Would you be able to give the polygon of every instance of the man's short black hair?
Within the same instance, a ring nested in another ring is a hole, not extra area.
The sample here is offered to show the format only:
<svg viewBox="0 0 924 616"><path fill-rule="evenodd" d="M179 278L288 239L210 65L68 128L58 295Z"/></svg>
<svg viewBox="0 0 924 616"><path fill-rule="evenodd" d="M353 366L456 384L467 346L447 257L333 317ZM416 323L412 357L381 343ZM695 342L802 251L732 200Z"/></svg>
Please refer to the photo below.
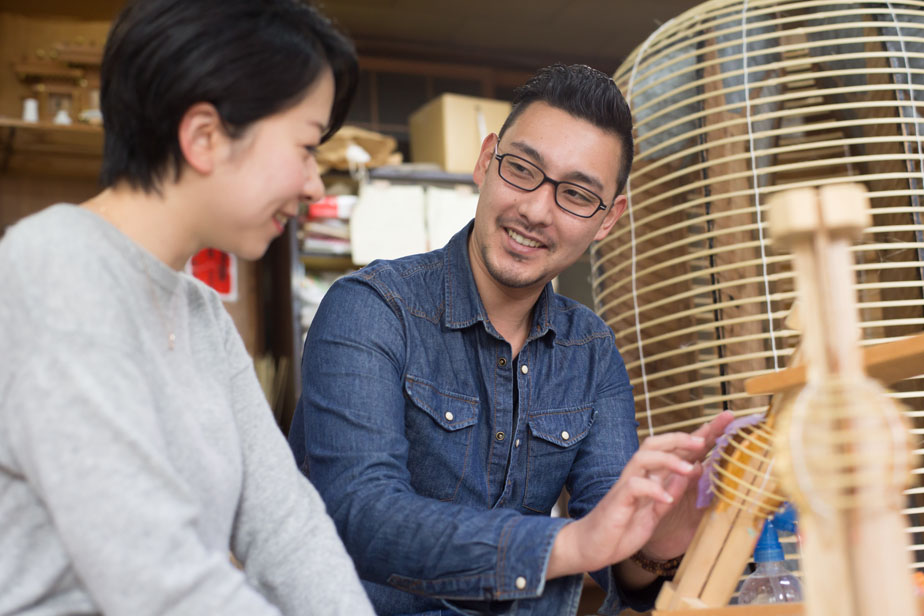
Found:
<svg viewBox="0 0 924 616"><path fill-rule="evenodd" d="M327 138L342 125L357 85L358 65L354 46L315 9L298 0L130 0L113 24L106 43L101 70L101 107L104 123L104 152L100 180L104 188L123 181L146 192L157 191L171 168L178 180L184 161L177 135L182 116L194 103L209 102L216 108L229 135L236 138L253 122L296 105L326 67L331 67L335 82L335 99Z"/></svg>
<svg viewBox="0 0 924 616"><path fill-rule="evenodd" d="M540 70L523 85L515 89L511 111L499 133L501 137L508 128L531 103L542 102L589 122L595 126L618 136L622 145L621 167L618 174L617 195L623 191L631 168L634 152L634 145L632 133L632 119L628 104L612 78L597 70L585 65L569 65L555 64Z"/></svg>

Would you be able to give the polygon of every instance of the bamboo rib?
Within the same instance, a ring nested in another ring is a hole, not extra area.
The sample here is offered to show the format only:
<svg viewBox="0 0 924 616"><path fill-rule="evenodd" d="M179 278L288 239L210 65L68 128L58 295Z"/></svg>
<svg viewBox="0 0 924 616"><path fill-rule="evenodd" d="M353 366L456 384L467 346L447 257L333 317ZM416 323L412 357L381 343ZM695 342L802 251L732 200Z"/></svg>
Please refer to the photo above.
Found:
<svg viewBox="0 0 924 616"><path fill-rule="evenodd" d="M826 88L806 92L801 90L790 93L760 98L760 104L776 103L809 98L823 94L837 94L841 88ZM660 110L655 114L646 117L641 124L650 123L663 116L667 117L681 108L705 100L706 96L701 95L686 98L681 102ZM691 119L695 119L699 116L695 114L660 126L639 138L640 145L679 123L684 123ZM730 77L743 76L743 71L722 72L721 76L691 82L690 86L703 86L727 80ZM800 80L801 76L789 78L777 78L756 81L748 84L754 87L766 87ZM777 62L762 66L762 70L770 70L790 68L804 65L804 60L794 60ZM860 37L853 39L844 39L842 43L881 42L899 42L901 37L881 37L869 38ZM816 58L817 61L832 60L841 61L849 59L868 59L871 54L842 54ZM741 59L740 55L703 63L699 68L719 65L730 60ZM733 111L743 106L743 102L734 102L717 108L716 111ZM772 49L761 50L761 54L768 53L782 53L798 46L786 46ZM907 89L907 85L886 85L876 88L889 91ZM853 75L853 71L828 71L826 75L817 76ZM714 93L724 95L737 92L738 88L730 87L718 90ZM871 56L882 58L896 57L895 53L882 53ZM644 111L658 101L654 100L639 108L638 112ZM924 58L924 54L912 53L907 55L917 59ZM894 71L871 71L872 75L876 72L890 74ZM919 69L909 71L913 74L920 74ZM678 92L671 92L669 96L675 96ZM666 99L669 95L663 95L661 99ZM921 89L913 85L912 89ZM822 46L827 43L822 43L817 46Z"/></svg>
<svg viewBox="0 0 924 616"><path fill-rule="evenodd" d="M893 125L914 124L910 119L892 117L876 118L871 117L852 120L841 120L834 122L818 122L802 125L801 130L811 132L828 131L845 127L862 126L881 124ZM674 146L683 141L688 140L692 136L698 136L702 133L692 131L674 137L655 146L646 155L651 157L656 149ZM791 128L781 129L777 128L753 130L751 136L757 140L791 133ZM683 158L684 156L671 155L657 158L644 159L653 169L671 162L676 158ZM749 137L745 135L736 135L723 139L712 141L707 145L711 146L722 144L749 141ZM698 144L687 150L681 150L680 153L686 155L697 153L708 148ZM871 74L882 73L889 74L895 71L875 71ZM647 119L639 122L638 126L644 126L648 123ZM882 106L887 107L901 107L890 103Z"/></svg>
<svg viewBox="0 0 924 616"><path fill-rule="evenodd" d="M675 189L659 195L658 201L678 196L681 191L694 190L707 187L711 183L705 179L701 181L693 182L681 189ZM894 173L872 174L867 175L868 180L893 179L916 179L921 173L909 172L907 173ZM713 196L713 198L720 197L730 197L753 196L756 192L749 188L748 190L734 191ZM809 187L819 185L820 180L811 180L801 183L793 183L791 187ZM768 168L768 172L779 172L793 169L794 165L780 165ZM862 157L851 157L857 160L837 158L832 160L838 163L861 162L870 162ZM714 179L747 178L751 175L747 174L725 174ZM805 167L813 167L829 161L806 161ZM844 176L833 178L826 178L826 184L833 184L843 180ZM760 189L767 196L776 191L771 187L767 187L766 190ZM648 220L640 220L639 224L649 222ZM830 106L847 109L847 106ZM649 203L641 203L643 207Z"/></svg>
<svg viewBox="0 0 924 616"><path fill-rule="evenodd" d="M765 337L756 333L732 338L727 338L720 341L713 340L695 345L695 346L683 349L684 352L706 350L718 347L724 344L761 340ZM646 356L647 361L655 361L678 353L681 351L668 351L661 354ZM735 359L749 359L755 356L766 356L759 353L752 356L735 356ZM727 359L726 362L731 361L731 359ZM653 373L650 377L657 373Z"/></svg>
<svg viewBox="0 0 924 616"><path fill-rule="evenodd" d="M636 223L641 225L649 223L660 217L686 212L693 206L708 204L710 199L701 199L686 201L679 205L654 213L651 219L641 219ZM671 197L678 196L676 190L667 195L659 194L657 199L635 203L636 210L642 210L653 207L659 201ZM728 197L747 197L756 194L751 190L721 195ZM851 127L859 127L874 126L881 123L851 123ZM614 228L613 237L618 237L628 232L622 228ZM769 186L763 189L768 195L776 191L773 187ZM810 182L795 185L798 187L811 187L815 185ZM639 173L650 171L645 167L637 167L635 171ZM830 179L825 183L838 183L838 179ZM725 139L721 145L726 145L731 142ZM872 179L883 179L881 175ZM887 191L886 194L890 194L896 191ZM871 190L872 195L878 194ZM642 190L636 187L637 192Z"/></svg>
<svg viewBox="0 0 924 616"><path fill-rule="evenodd" d="M748 299L701 307L681 313L674 313L645 323L643 327L650 328L669 323L675 317L700 316L711 311L715 308L726 308L733 304L738 305L760 303L760 299L750 298ZM924 306L924 301L912 300L905 301L885 302L871 302L867 305L862 303L861 307L909 307ZM681 332L686 333L702 331L703 326L697 326L652 337L649 342L661 341L677 335ZM751 317L722 320L723 324L735 324L756 321L766 321L763 317ZM892 321L868 321L860 324L861 328L868 328L888 324ZM789 331L782 330L775 333L773 336L783 338L794 335ZM914 284L891 284L889 288L914 288ZM791 299L792 293L775 295L774 299ZM622 347L623 351L634 348L637 342L630 342ZM783 313L778 311L771 314L771 318L778 319ZM890 338L877 338L873 340L887 340ZM618 334L622 334L626 332L619 329ZM879 290L879 287L873 287L872 290ZM862 287L857 288L867 288L866 284ZM616 318L610 320L615 322Z"/></svg>
<svg viewBox="0 0 924 616"><path fill-rule="evenodd" d="M727 364L732 362L768 356L768 351L746 355L736 356L732 358L725 358L721 360L710 360L701 362L700 366L705 367L721 364ZM886 321L880 323L872 322L863 324L866 328L883 326L898 327L906 325L924 325L924 319L916 319L909 322L903 322L902 320ZM748 387L748 392L754 395L780 390L774 389L769 385L756 384ZM764 375L771 371L763 370L752 373L736 373L735 378L747 380L752 377ZM662 377L671 375L676 369L670 371L649 373L647 378L652 382ZM656 357L652 356L645 359L651 360L662 359L681 352L677 351L672 354L666 353ZM636 367L638 362L626 363L627 369ZM901 378L914 378L915 374L903 374ZM704 348L712 348L717 345L711 342ZM788 349L785 354L791 354L792 350ZM783 372L773 372L773 374L783 374ZM755 336L747 339L760 339ZM793 373L802 373L796 369ZM732 342L739 342L745 340L735 340ZM920 373L924 373L923 366ZM787 337L781 334L780 338Z"/></svg>
<svg viewBox="0 0 924 616"><path fill-rule="evenodd" d="M717 309L723 309L736 307L747 304L760 303L764 298L748 298L744 299L715 303L711 305L707 305L684 311L678 311L671 314L654 319L648 320L645 324L638 324L638 328L670 325L674 321L680 318L694 316L701 316L707 313L713 312ZM794 296L794 292L777 294L774 299L783 300L791 300ZM634 316L626 313L624 317Z"/></svg>
<svg viewBox="0 0 924 616"><path fill-rule="evenodd" d="M680 329L668 332L660 335L647 337L645 342L650 343L663 341L686 334L705 332L711 329L712 325L708 324L700 324L686 329ZM763 321L765 317L761 315L747 315L749 316L740 317L733 319L728 319L724 321L726 323L735 324L747 322ZM781 337L796 335L796 332L788 330L780 330L775 334ZM622 348L626 350L634 348L633 343ZM777 318L784 316L782 313L777 313L773 316Z"/></svg>
<svg viewBox="0 0 924 616"><path fill-rule="evenodd" d="M691 282L699 278L712 274L730 271L740 268L759 264L761 260L744 260L738 263L718 267L706 268L672 278L666 278L646 287L636 289L636 293L640 296L647 292L656 290L669 285L681 282ZM915 260L902 262L880 262L859 265L854 268L855 273L873 270L912 268L924 267L924 261ZM878 232L889 231L912 231L924 228L918 225L913 226L895 226L891 228L877 228ZM792 273L787 271L767 276L772 281L792 278ZM605 292L601 294L601 298L623 287L627 284L624 282L619 284L615 283ZM643 272L637 272L637 276L653 273L663 268L659 267L653 267ZM770 263L783 263L787 260L782 257L774 257L766 261ZM683 262L682 258L664 262L664 265L673 265ZM625 301L629 298L625 294L617 297L612 301ZM710 290L710 286L703 286L702 290ZM747 279L742 279L742 283L751 282Z"/></svg>
<svg viewBox="0 0 924 616"><path fill-rule="evenodd" d="M689 228L706 223L715 222L723 218L749 213L753 209L740 209L693 217L681 222L658 228L652 233L647 234L639 238L649 241L656 237ZM874 212L874 217L898 213L914 213L914 209L901 207L891 208L883 207ZM889 191L882 193L870 195L874 197L909 196L911 191ZM872 226L868 232L888 230L880 226ZM626 231L621 230L613 233L611 237L621 237ZM613 267L614 271L629 266L623 263ZM785 257L779 257L780 260L785 260ZM698 241L697 237L690 241ZM607 274L611 274L612 270Z"/></svg>
<svg viewBox="0 0 924 616"><path fill-rule="evenodd" d="M647 259L661 254L665 252L673 252L690 244L694 244L703 240L696 237L691 237L655 248L638 255L637 259ZM921 242L907 243L871 244L864 244L862 250L886 250L891 247L898 248L920 248ZM687 256L687 260L691 261L733 250L736 247L727 247L723 249L703 250ZM647 234L637 237L638 241L644 241L654 237L658 237L658 234ZM738 248L754 247L760 244L756 241L739 245ZM872 227L867 230L867 234L874 233L881 231L881 227ZM720 232L707 234L707 239L721 236ZM758 228L759 224L745 227L741 230ZM627 264L613 266L622 269L627 268ZM915 227L907 226L908 231L919 227L920 225ZM608 241L617 236L611 236L603 241ZM782 260L777 259L778 262L786 262L785 256ZM598 265L605 263L606 259L602 259ZM772 245L772 242L766 241L765 245Z"/></svg>
<svg viewBox="0 0 924 616"><path fill-rule="evenodd" d="M717 255L737 248L733 246L722 249L702 250L691 254L664 261L659 261L642 272L637 271L635 275L649 274L668 266L694 259ZM700 239L693 237L683 240L666 244L637 256L648 258L667 252L675 253L679 249L701 243ZM867 235L872 234L899 231L912 231L916 232L924 229L924 225L916 224L912 225L883 225L869 228ZM620 273L631 265L623 261L612 265L612 269L599 277L597 283L604 281L608 278ZM917 248L919 243L889 243L884 246L893 246L899 248ZM764 260L769 263L788 263L786 256L773 256ZM694 274L726 271L721 267L705 267ZM659 236L659 234L647 234L639 237L638 240L651 241ZM759 225L746 225L737 228L736 231L748 231L757 229ZM707 239L719 238L727 233L704 233ZM623 279L610 283L618 288L628 283ZM755 243L743 244L736 247L739 248L759 245ZM866 267L862 264L856 267L857 272ZM865 245L861 250L870 250ZM739 264L745 264L749 261L740 261ZM773 245L768 240L765 245ZM602 265L606 260L601 260Z"/></svg>
<svg viewBox="0 0 924 616"><path fill-rule="evenodd" d="M726 375L719 375L721 376L700 379L687 383L673 387L666 387L656 390L652 390L651 395L665 395L679 391L681 391L686 387L693 385L702 385L719 384L727 381ZM742 372L739 379L743 381L751 377L760 375L764 373L763 371L755 371L753 372ZM736 361L740 360L736 357Z"/></svg>
<svg viewBox="0 0 924 616"><path fill-rule="evenodd" d="M671 412L704 406L716 405L720 407L722 402L730 400L745 400L754 398L750 394L744 393L738 393L725 396L706 396L701 399L672 405L665 405L656 409L651 412L654 417L661 415L665 415ZM705 422L700 418L686 423L686 421L676 424L686 426L698 426ZM748 414L739 412L736 414ZM754 410L764 410L755 408Z"/></svg>
<svg viewBox="0 0 924 616"><path fill-rule="evenodd" d="M711 274L727 272L753 265L757 265L761 261L749 260L733 265L728 265L700 270L671 278L665 278L643 288L637 288L634 293L640 297L648 293L681 282L687 282L696 283ZM924 266L924 261L911 260L913 261L895 262L881 261L857 266L853 271L862 275L864 272L903 269L908 268L916 270ZM702 285L698 287L701 292L709 292L719 289L727 289L736 286L753 282L757 279L743 279L718 285ZM788 280L792 278L792 272L785 271L765 276L769 280L773 282ZM615 284L599 295L601 299L623 288L624 284ZM625 293L610 300L614 303L629 301L632 289L627 289ZM858 287L859 290L889 288L883 283L871 283ZM646 273L652 274L663 268L650 268ZM775 258L769 263L781 263L783 259ZM902 305L917 305L922 302L907 302ZM914 230L907 228L897 228L893 230ZM727 323L744 321L725 321Z"/></svg>
<svg viewBox="0 0 924 616"><path fill-rule="evenodd" d="M665 47L661 53L653 56L647 65L653 66L670 52L680 48L695 48L695 50L673 57L670 61L656 65L659 71L677 65L683 66L682 62L706 54L713 53L727 49L736 49L741 47L740 40L734 39L724 43L711 45L700 45L706 41L722 35L740 32L740 25L722 30L712 28L712 35L688 38L670 47ZM791 44L759 49L757 55L781 54L788 52L802 51L814 47L823 47L828 41L824 40L804 45ZM886 41L919 37L876 36L878 37L856 37L837 39L845 43L865 43L871 41ZM734 54L722 57L718 60L700 61L695 67L702 68L709 67L726 60L741 61L744 54ZM780 37L780 31L763 34L749 35L747 40L749 44L766 40L772 40ZM764 28L793 22L799 18L792 18L755 22L755 28ZM798 29L800 34L812 34L820 32L827 32L831 28L824 26L802 27ZM796 60L789 63L769 62L760 68L777 69L800 64ZM638 89L637 94L642 95L655 86L662 85L669 77L665 77ZM869 22L839 23L840 28L867 27ZM649 72L638 71L637 80L642 81L654 74L653 70ZM910 22L905 22L902 26L923 27ZM673 74L682 74L693 72L690 70L679 70ZM871 11L869 15L889 13L881 11ZM654 98L649 104L661 102L662 98ZM691 85L703 85L698 81L692 81ZM906 15L915 16L914 12L907 12ZM645 110L645 106L640 106L639 111ZM838 16L835 11L830 16ZM852 16L862 13L852 12ZM737 75L734 71L727 75Z"/></svg>
<svg viewBox="0 0 924 616"><path fill-rule="evenodd" d="M888 108L906 106L902 101L888 102L871 101L849 104L839 104L813 105L809 107L813 112L834 111L850 111L856 108L866 109L880 107ZM696 120L702 120L707 115L704 111L679 118L662 125L639 138L639 147L647 146L646 142L669 130ZM753 123L769 120L797 117L806 113L804 107L795 109L784 109L768 112L753 114L751 119ZM720 106L714 111L723 112L732 112L741 109L744 105L736 102ZM738 117L715 125L710 128L726 128L742 123L742 118ZM888 87L875 89L886 91L904 91L910 89L906 87ZM690 131L687 137L700 136L706 129ZM821 95L829 93L824 89L816 91L816 95ZM910 90L920 90L920 86L912 86ZM881 54L882 59L892 57L891 55ZM804 98L800 92L800 96L793 96L792 99ZM636 125L640 127L646 126L644 121ZM911 123L906 120L897 123Z"/></svg>
<svg viewBox="0 0 924 616"><path fill-rule="evenodd" d="M740 355L730 359L721 358L708 361L701 361L699 366L705 369L729 364L735 361L740 361L759 358L764 359L770 356L770 352L761 352L747 355ZM664 378L686 371L689 368L683 367L679 367L661 371L647 375L647 379L652 382ZM757 371L754 376L759 376L765 374L765 371ZM737 375L741 378L746 378L742 375ZM705 384L703 381L698 384Z"/></svg>
<svg viewBox="0 0 924 616"><path fill-rule="evenodd" d="M881 137L833 139L803 143L799 143L783 146L754 150L754 155L759 157L792 153L840 146L859 145L868 145L876 143L904 143L909 141L903 137L891 136L881 136ZM708 163L700 163L659 178L653 182L636 187L637 190L650 190L655 188L659 185L678 178L692 171L698 171L707 168L713 164L721 164L750 159L751 153L739 153L717 159ZM701 144L665 158L662 163L693 154L697 154L708 149L706 145ZM747 136L739 136L712 143L710 147L720 144L733 144L747 141Z"/></svg>
<svg viewBox="0 0 924 616"><path fill-rule="evenodd" d="M743 197L747 198L754 197L756 192L751 188L743 190L731 191L708 197L703 197L687 201L684 206L671 213L675 213L694 206L706 205L716 198L738 198ZM867 181L886 180L917 180L921 173L873 173L861 176ZM839 183L843 181L843 177L810 179L786 184L786 188L807 188ZM642 202L641 206L653 207L657 201L671 197L681 197L682 190L673 189L669 194L661 194L657 200ZM782 189L772 186L761 188L760 193L766 197ZM650 219L639 220L636 224L649 224L658 218L663 217L666 212L655 213ZM697 183L697 188L703 188L702 183ZM644 170L639 168L639 172Z"/></svg>
<svg viewBox="0 0 924 616"><path fill-rule="evenodd" d="M608 270L597 277L595 284L599 285L611 277L618 279L611 282L612 288L630 284L621 275L624 270L631 267L631 263L623 261L612 264L607 262L615 256L611 254L609 258L600 259L597 266L607 265ZM895 225L891 226L881 225L870 227L866 234L882 233L888 231L919 231L923 225L914 225ZM691 260L689 255L682 255L666 261L660 261L648 269L636 274L640 276L650 273L666 265L673 265ZM679 242L669 245L669 249L663 246L651 252L647 252L638 256L649 257L664 252L672 248L682 247L688 244L702 243L698 237L692 237L686 242ZM726 214L691 219L691 224L687 225L688 229L698 228L701 223L715 222ZM914 215L914 211L909 208L883 208L879 215L906 213ZM664 234L660 232L655 232L638 236L639 241L650 242ZM780 255L767 257L766 261L770 263L788 263L788 257ZM697 258L717 254L713 251L704 251L700 253L694 253ZM673 225L669 232L676 232L682 230L682 225ZM708 273L723 270L712 268L705 268L699 271ZM757 228L753 226L744 226L740 230ZM866 267L862 264L858 264L855 269ZM857 251L867 250L864 246L857 249ZM749 264L752 262L744 261L741 264ZM738 215L746 212L733 212ZM714 234L709 237L715 237L721 234ZM610 237L618 237L614 234ZM772 245L768 240L767 244Z"/></svg>
<svg viewBox="0 0 924 616"><path fill-rule="evenodd" d="M828 7L833 3L823 0L798 3L782 3L771 0L765 4L770 8L762 10L755 8L759 3L749 2L747 14L750 18L776 14L781 5L788 11L816 7ZM732 16L716 20L709 26L711 32L718 34L740 30L740 10L734 13L726 10L723 14ZM861 10L830 10L824 13L829 17L835 17L855 15L878 14L892 15L893 11L865 7ZM664 47L676 44L676 40L698 43L707 40L705 36L691 37L688 31L684 32L677 28L676 39L671 39L669 33L664 33ZM635 52L633 52L621 68L616 70L615 77L618 81L628 78L624 73L635 61ZM643 67L664 59L664 52L658 53L653 52L658 46L653 46L647 61L638 65ZM893 13L914 17L916 11L899 9ZM792 17L786 22L777 21L774 25L779 25L783 23L799 23L799 17ZM742 4L733 2L721 2L717 3L727 6ZM723 30L719 27L730 23L736 25ZM755 26L764 26L767 22L755 21ZM709 3L705 3L698 8L706 10ZM919 3L903 3L920 7L924 6ZM892 4L904 4L899 1Z"/></svg>

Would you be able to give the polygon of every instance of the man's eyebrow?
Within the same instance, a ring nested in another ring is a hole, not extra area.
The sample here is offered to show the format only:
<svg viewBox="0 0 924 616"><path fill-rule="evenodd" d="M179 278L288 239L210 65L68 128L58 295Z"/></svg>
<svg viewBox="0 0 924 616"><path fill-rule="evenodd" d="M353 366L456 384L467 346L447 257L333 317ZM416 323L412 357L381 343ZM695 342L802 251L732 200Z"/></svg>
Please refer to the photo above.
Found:
<svg viewBox="0 0 924 616"><path fill-rule="evenodd" d="M575 170L560 179L576 183L589 185L599 191L604 191L604 184L598 179L588 175L580 171ZM543 156L536 149L521 141L513 141L510 145L535 161L540 167L544 167L545 163Z"/></svg>

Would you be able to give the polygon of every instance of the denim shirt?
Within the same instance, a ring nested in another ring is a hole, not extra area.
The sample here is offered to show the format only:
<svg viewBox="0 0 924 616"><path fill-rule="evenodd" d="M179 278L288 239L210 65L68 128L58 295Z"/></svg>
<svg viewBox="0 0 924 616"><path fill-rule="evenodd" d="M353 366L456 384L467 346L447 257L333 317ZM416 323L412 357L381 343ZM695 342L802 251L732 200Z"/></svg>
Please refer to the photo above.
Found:
<svg viewBox="0 0 924 616"><path fill-rule="evenodd" d="M528 339L516 358L488 319L473 279L467 251L471 222L442 249L391 261L378 261L337 281L326 295L308 333L303 358L303 389L288 437L297 462L322 495L378 613L435 615L494 613L549 616L575 614L582 585L582 575L544 579L554 537L569 520L549 515L564 486L570 495L569 515L580 518L610 489L638 445L631 387L611 330L589 309L556 293L547 284L536 304ZM648 610L653 591L631 598L616 587L609 569L594 576L608 592L604 613L617 613L625 606Z"/></svg>

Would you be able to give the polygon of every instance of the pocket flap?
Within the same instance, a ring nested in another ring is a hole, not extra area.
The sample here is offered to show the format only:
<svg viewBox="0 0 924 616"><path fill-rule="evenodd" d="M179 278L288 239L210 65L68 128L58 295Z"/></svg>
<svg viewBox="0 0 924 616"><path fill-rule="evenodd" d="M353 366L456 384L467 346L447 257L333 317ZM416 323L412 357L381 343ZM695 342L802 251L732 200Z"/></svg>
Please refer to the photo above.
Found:
<svg viewBox="0 0 924 616"><path fill-rule="evenodd" d="M596 415L593 407L588 406L571 409L559 409L551 411L545 411L540 414L531 415L529 421L530 432L536 437L563 447L570 447L581 441L588 433Z"/></svg>
<svg viewBox="0 0 924 616"><path fill-rule="evenodd" d="M473 425L477 421L478 398L438 389L434 384L420 378L408 375L405 381L405 391L412 402L446 430L453 431Z"/></svg>

